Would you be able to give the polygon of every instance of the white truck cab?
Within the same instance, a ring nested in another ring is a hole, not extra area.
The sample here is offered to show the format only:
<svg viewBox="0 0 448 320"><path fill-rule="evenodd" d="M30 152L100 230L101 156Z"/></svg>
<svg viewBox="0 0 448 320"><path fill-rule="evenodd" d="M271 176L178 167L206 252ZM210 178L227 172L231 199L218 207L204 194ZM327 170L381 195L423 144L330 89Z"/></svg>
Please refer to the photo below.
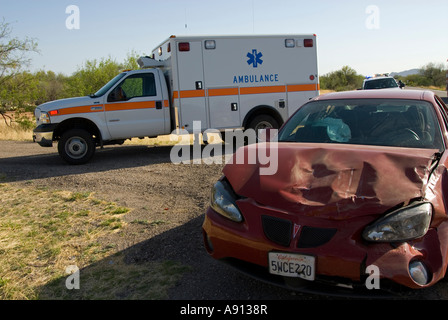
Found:
<svg viewBox="0 0 448 320"><path fill-rule="evenodd" d="M316 34L298 35L238 36L172 36L154 49L151 56L139 58L140 70L125 71L119 74L92 96L51 101L38 106L35 111L37 126L34 131L34 140L42 146L52 146L54 141L58 141L58 152L63 159L72 164L83 164L91 159L97 146L119 143L134 137L153 137L170 134L178 128L192 133L194 121L200 121L202 131L212 128L223 132L230 129L260 129L266 127L279 128L283 123L300 105L319 94Z"/></svg>

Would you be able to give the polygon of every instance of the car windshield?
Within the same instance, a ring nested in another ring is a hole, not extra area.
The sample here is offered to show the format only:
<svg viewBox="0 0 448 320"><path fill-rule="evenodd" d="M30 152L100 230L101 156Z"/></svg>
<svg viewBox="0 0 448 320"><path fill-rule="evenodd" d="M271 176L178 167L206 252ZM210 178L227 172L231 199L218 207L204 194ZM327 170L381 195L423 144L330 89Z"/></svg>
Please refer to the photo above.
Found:
<svg viewBox="0 0 448 320"><path fill-rule="evenodd" d="M279 142L336 143L371 145L437 149L442 152L444 147L439 124L432 105L428 102L412 100L384 99L361 99L357 100L327 100L310 102L301 107L288 121L279 133Z"/></svg>
<svg viewBox="0 0 448 320"><path fill-rule="evenodd" d="M111 88L121 79L127 74L125 73L121 73L119 74L111 80L99 90L94 94L90 95L92 98L99 97L105 94Z"/></svg>
<svg viewBox="0 0 448 320"><path fill-rule="evenodd" d="M398 87L398 85L396 81L394 79L390 78L383 78L385 79L380 79L370 80L365 82L364 89L375 89L390 88L394 88Z"/></svg>

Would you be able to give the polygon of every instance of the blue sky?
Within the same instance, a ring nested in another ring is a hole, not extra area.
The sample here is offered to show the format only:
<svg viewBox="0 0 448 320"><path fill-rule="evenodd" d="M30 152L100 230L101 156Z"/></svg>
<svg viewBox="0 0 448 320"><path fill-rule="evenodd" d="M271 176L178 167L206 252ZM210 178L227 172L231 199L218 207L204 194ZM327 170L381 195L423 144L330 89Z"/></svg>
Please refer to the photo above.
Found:
<svg viewBox="0 0 448 320"><path fill-rule="evenodd" d="M31 70L50 70L70 75L87 60L111 57L121 63L131 51L148 55L152 49L171 35L226 34L255 34L316 33L318 38L319 72L323 74L337 70L347 65L364 75L388 72L396 72L419 67L431 62L447 64L448 54L448 0L442 0L387 0L343 0L339 1L321 0L309 1L287 0L228 0L224 1L208 0L130 0L124 1L106 0L0 0L0 18L11 24L13 35L20 38L31 37L38 42L40 54L32 54ZM76 5L79 9L79 29L68 30L65 20L71 15L66 13L68 5Z"/></svg>

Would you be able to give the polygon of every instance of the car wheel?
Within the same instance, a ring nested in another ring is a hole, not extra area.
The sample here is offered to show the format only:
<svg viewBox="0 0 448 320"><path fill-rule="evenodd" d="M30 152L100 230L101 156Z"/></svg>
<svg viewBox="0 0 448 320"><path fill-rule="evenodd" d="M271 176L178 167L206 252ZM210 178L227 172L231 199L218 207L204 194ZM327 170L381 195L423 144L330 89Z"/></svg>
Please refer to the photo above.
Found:
<svg viewBox="0 0 448 320"><path fill-rule="evenodd" d="M58 144L58 151L62 159L71 164L83 164L88 162L93 156L95 152L95 144L94 140L92 136L88 131L81 129L73 129L64 133L61 137Z"/></svg>

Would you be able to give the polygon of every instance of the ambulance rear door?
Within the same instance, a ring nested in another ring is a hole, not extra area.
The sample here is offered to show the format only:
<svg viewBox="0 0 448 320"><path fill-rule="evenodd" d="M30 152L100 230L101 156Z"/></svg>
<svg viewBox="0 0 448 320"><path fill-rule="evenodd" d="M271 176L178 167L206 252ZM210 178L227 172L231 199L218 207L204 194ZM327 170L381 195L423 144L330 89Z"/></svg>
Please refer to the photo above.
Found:
<svg viewBox="0 0 448 320"><path fill-rule="evenodd" d="M192 133L193 128L193 121L201 121L201 129L207 129L209 125L207 121L208 117L207 113L203 63L202 52L202 43L198 40L191 41L185 40L180 40L176 42L177 68L177 79L178 83L176 95L179 99L179 126Z"/></svg>

